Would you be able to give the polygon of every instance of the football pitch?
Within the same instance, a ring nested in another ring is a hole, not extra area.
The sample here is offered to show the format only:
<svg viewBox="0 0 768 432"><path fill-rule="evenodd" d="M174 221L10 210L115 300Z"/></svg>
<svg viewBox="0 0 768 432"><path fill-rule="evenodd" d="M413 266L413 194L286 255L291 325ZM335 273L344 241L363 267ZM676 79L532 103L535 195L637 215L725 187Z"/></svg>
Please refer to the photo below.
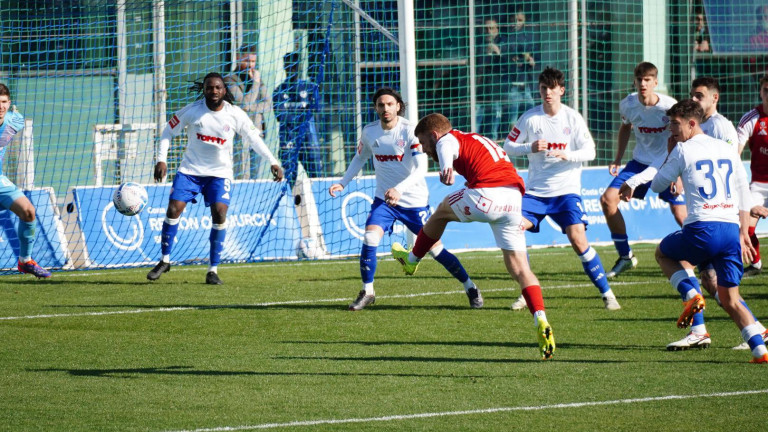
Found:
<svg viewBox="0 0 768 432"><path fill-rule="evenodd" d="M223 265L219 271L225 286L205 286L205 266L177 266L153 284L144 278L149 268L57 273L50 280L36 281L27 276L0 276L0 430L17 431L231 431L267 429L309 431L350 430L498 431L503 430L623 431L656 430L764 430L768 389L768 369L748 363L750 352L730 349L741 341L739 332L726 313L708 298L706 318L713 345L707 350L667 352L665 345L686 335L674 325L682 308L679 296L662 276L653 258L654 245L636 245L640 265L611 284L623 309L607 312L570 247L531 250L532 267L541 280L548 315L558 346L551 361L540 361L531 313L508 309L521 291L504 270L500 252L472 252L458 255L485 296L485 308L472 311L459 284L435 261L426 258L415 276L407 277L390 257L380 258L376 281L377 303L358 313L345 310L361 286L357 260ZM741 293L757 316L768 325L768 275L744 280ZM604 266L610 268L616 256L613 248L599 247Z"/></svg>

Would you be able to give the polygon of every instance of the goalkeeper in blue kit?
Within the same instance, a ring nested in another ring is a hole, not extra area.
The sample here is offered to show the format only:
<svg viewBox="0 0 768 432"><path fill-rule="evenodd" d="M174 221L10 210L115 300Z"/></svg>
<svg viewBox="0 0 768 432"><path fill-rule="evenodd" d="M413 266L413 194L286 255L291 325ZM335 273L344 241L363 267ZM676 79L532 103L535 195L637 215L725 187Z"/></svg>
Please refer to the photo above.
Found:
<svg viewBox="0 0 768 432"><path fill-rule="evenodd" d="M14 136L24 128L24 116L11 107L11 97L9 88L5 84L0 84L0 207L9 210L18 216L20 220L17 230L18 238L18 270L23 273L31 274L39 278L49 278L51 273L37 264L31 257L35 236L36 215L34 206L21 190L2 173L2 164L7 146L11 144Z"/></svg>

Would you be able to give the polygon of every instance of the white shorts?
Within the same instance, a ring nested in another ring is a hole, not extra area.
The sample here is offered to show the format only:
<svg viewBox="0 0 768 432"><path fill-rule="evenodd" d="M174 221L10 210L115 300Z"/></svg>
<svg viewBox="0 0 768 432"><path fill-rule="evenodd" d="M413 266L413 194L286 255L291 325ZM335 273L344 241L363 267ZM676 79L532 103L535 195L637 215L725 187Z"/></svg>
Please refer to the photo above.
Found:
<svg viewBox="0 0 768 432"><path fill-rule="evenodd" d="M759 205L766 206L768 203L768 183L756 182L752 182L750 185L750 189L752 200L753 205Z"/></svg>
<svg viewBox="0 0 768 432"><path fill-rule="evenodd" d="M487 223L491 226L497 246L503 250L520 251L526 251L526 244L522 222L521 208L522 196L519 190L515 187L493 187L472 189L465 188L447 196L448 203L461 222L482 222Z"/></svg>

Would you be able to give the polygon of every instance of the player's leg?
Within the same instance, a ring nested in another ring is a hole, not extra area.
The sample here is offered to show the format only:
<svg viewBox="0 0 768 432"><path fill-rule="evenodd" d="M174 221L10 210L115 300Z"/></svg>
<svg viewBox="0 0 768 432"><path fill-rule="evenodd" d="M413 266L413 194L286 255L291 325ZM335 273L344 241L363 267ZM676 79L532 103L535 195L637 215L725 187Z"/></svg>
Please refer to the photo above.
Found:
<svg viewBox="0 0 768 432"><path fill-rule="evenodd" d="M680 295L684 305L684 310L677 322L678 327L684 328L691 326L690 332L682 339L667 345L667 350L683 350L691 348L707 348L711 342L705 326L703 312L705 304L699 283L694 274L693 269L689 262L705 262L708 258L707 254L700 244L701 237L695 233L691 235L688 231L678 231L665 237L656 249L656 259L665 275Z"/></svg>
<svg viewBox="0 0 768 432"><path fill-rule="evenodd" d="M599 256L595 249L591 248L586 237L586 226L582 223L575 223L565 227L566 234L574 250L581 261L585 273L598 290L603 300L605 308L611 310L617 310L621 308L608 282L603 265Z"/></svg>
<svg viewBox="0 0 768 432"><path fill-rule="evenodd" d="M362 288L359 292L357 298L348 306L348 310L353 311L358 311L375 302L374 278L377 266L377 250L381 240L385 232L391 232L392 227L396 219L396 210L392 207L386 204L383 200L376 198L372 204L370 213L366 221L366 226L359 259L359 263L362 283Z"/></svg>
<svg viewBox="0 0 768 432"><path fill-rule="evenodd" d="M445 197L436 210L423 226L417 236L414 246L410 252L392 247L392 253L394 258L403 265L403 269L406 274L414 274L420 261L439 240L443 233L448 222L455 221L461 221L451 207L451 203L459 201L468 189L463 189Z"/></svg>
<svg viewBox="0 0 768 432"><path fill-rule="evenodd" d="M744 277L751 277L759 275L762 270L762 265L760 253L760 243L755 231L758 220L757 218L751 218L748 232L751 244L756 252L749 266L744 271Z"/></svg>
<svg viewBox="0 0 768 432"><path fill-rule="evenodd" d="M159 279L163 273L170 271L171 266L170 261L170 257L176 238L180 218L186 206L187 202L191 201L201 190L201 186L197 178L177 172L172 185L171 192L165 218L162 225L161 232L161 259L155 267L147 273L147 279L153 281Z"/></svg>
<svg viewBox="0 0 768 432"><path fill-rule="evenodd" d="M32 250L35 239L36 213L34 207L27 197L14 185L15 193L8 196L8 200L13 199L9 209L20 218L17 230L19 242L19 257L17 267L20 272L31 274L39 278L48 278L52 275L49 271L39 266L32 258Z"/></svg>
<svg viewBox="0 0 768 432"><path fill-rule="evenodd" d="M218 285L223 283L218 275L218 266L221 261L221 257L223 250L226 237L226 217L233 192L233 186L231 180L226 178L212 177L206 177L203 182L201 190L206 206L210 206L212 221L211 231L209 236L210 246L210 257L209 266L206 276L206 284Z"/></svg>

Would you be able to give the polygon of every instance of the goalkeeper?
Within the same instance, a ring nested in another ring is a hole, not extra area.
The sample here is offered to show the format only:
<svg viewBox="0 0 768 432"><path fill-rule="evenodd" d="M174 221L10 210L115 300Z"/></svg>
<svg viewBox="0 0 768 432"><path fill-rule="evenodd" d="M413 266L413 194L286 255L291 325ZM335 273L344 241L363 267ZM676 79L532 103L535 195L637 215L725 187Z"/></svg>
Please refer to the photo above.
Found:
<svg viewBox="0 0 768 432"><path fill-rule="evenodd" d="M51 273L37 264L31 257L31 253L35 238L36 213L33 205L23 192L2 173L2 164L6 149L16 134L24 128L24 117L14 109L11 111L11 97L9 88L5 84L0 84L0 206L11 211L19 217L20 221L17 228L19 253L18 258L18 270L23 273L31 274L39 278L49 278Z"/></svg>
<svg viewBox="0 0 768 432"><path fill-rule="evenodd" d="M375 302L375 293L373 284L377 263L376 251L385 231L391 233L395 221L401 221L412 233L418 233L431 214L428 204L428 191L425 179L427 160L414 133L414 127L403 115L406 105L399 93L390 88L385 87L378 90L373 96L374 108L380 120L364 126L357 152L340 182L329 187L329 194L334 197L357 175L369 158L374 157L373 162L376 178L376 195L367 220L360 260L360 268L363 286L356 300L349 305L349 311L358 311ZM451 253L438 241L428 252L457 279L462 283L472 308L483 307L483 298L456 256Z"/></svg>

